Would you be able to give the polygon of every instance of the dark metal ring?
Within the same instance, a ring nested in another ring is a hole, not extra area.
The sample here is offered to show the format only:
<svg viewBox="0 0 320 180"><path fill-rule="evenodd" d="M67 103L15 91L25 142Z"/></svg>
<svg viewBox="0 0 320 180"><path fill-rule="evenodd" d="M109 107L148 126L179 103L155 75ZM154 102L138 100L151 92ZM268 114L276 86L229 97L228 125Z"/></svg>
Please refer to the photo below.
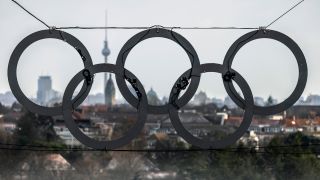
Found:
<svg viewBox="0 0 320 180"><path fill-rule="evenodd" d="M77 86L80 82L84 80L83 71L76 74L68 84L63 96L63 100L62 104L63 110L63 115L66 125L73 136L79 141L83 144L89 147L96 149L115 149L127 144L139 134L143 128L147 117L147 97L144 89L141 83L138 80L136 83L138 89L141 94L141 98L139 98L139 102L136 107L138 112L138 119L135 125L127 132L125 136L115 140L105 141L99 141L91 138L87 136L79 129L77 124L74 121L72 117L72 112L73 108L71 99L74 92ZM112 64L108 64L102 63L104 64L96 64L86 69L84 69L89 71L91 75L101 72L108 72L113 73L117 76L122 74L123 69L118 66Z"/></svg>
<svg viewBox="0 0 320 180"><path fill-rule="evenodd" d="M231 66L234 58L239 49L251 41L264 38L271 39L275 40L280 42L289 48L294 55L297 61L299 69L299 73L297 85L291 95L285 100L279 104L265 107L254 105L253 112L257 115L269 115L276 114L282 112L287 109L291 106L299 99L303 92L305 88L307 82L308 70L306 60L304 55L302 51L296 43L289 37L279 32L272 30L259 30L257 31L253 31L246 34L241 37L236 41L233 44L229 49L226 55L223 63L224 69L223 77L224 81L224 86L228 94L235 103L242 108L246 107L245 106L246 102L237 92L232 84L225 80L225 74L230 72L234 73L234 77L239 76L239 74L231 70Z"/></svg>
<svg viewBox="0 0 320 180"><path fill-rule="evenodd" d="M238 84L241 89L245 99L246 104L244 110L245 110L243 120L239 128L233 133L225 138L221 140L214 141L210 141L201 139L194 136L187 130L186 130L181 121L178 114L178 110L176 106L172 104L169 105L169 115L173 126L177 132L179 136L180 136L189 143L195 146L205 149L214 148L219 149L224 148L235 143L247 130L251 123L253 115L253 98L252 93L249 86L242 76L239 74L232 79ZM200 73L212 72L223 73L225 69L222 65L218 64L211 63L209 64L202 64ZM172 98L174 94L173 88L170 94L170 98Z"/></svg>
<svg viewBox="0 0 320 180"><path fill-rule="evenodd" d="M198 55L190 43L182 36L172 31L157 27L140 32L128 40L122 48L117 59L116 65L108 64L101 64L93 65L89 52L81 42L70 34L61 31L53 30L43 30L32 34L28 36L20 42L11 55L8 68L8 78L10 87L17 100L29 110L36 113L44 115L59 115L63 114L67 127L75 138L85 145L97 149L115 149L128 143L137 136L144 126L148 113L157 114L164 114L169 113L170 118L175 129L180 136L190 143L201 148L223 148L236 142L247 130L251 123L253 114L267 115L274 114L281 112L293 105L299 98L303 92L307 81L307 65L303 53L297 44L287 36L279 32L270 30L261 30L248 33L238 39L229 49L225 57L223 65L213 63L200 65ZM21 90L17 80L17 67L19 59L24 50L34 42L48 38L59 39L65 41L76 49L80 56L84 64L85 68L76 74L69 83L64 93L62 107L44 107L36 104L27 98ZM276 40L284 44L292 51L298 63L299 69L299 75L298 82L292 94L284 101L280 104L268 107L262 107L254 105L253 97L250 87L241 75L230 67L235 55L239 50L243 46L250 41L262 38L267 38ZM138 110L138 119L136 123L125 136L115 140L105 141L97 141L85 135L78 127L72 117L72 111L75 107L80 105L90 92L94 74L101 72L110 72L115 74L118 87L124 98L133 106ZM243 120L239 128L233 133L222 140L213 141L203 140L195 137L183 127L178 114L178 110L189 102L195 94L200 82L201 74L207 72L214 72L221 73L223 78L226 91L235 103L245 110ZM140 42L153 37L160 37L169 39L179 44L188 54L191 64L191 68L182 74L175 83L171 91L168 104L159 106L149 105L145 91L141 83L134 74L124 68L126 59L130 51ZM84 80L83 85L78 95L72 99L73 93L79 83ZM244 96L244 99L237 93L231 81L235 81L239 86ZM130 82L138 97L135 97L131 92L126 84L126 80ZM180 98L179 95L185 89L187 90Z"/></svg>
<svg viewBox="0 0 320 180"><path fill-rule="evenodd" d="M199 71L200 63L197 53L193 47L184 37L177 33L166 29L160 28L155 28L143 31L135 35L127 41L120 51L116 61L116 65L120 67L124 67L126 59L132 48L140 42L147 39L155 37L160 37L170 39L178 44L186 51L191 63L192 68L192 72L189 71L189 74L185 73L184 72L184 76L191 80L189 85L185 94L180 97L177 102L178 104L185 105L191 100L197 89L200 81L200 75ZM133 105L137 104L138 100L130 91L126 84L125 78L133 74L127 74L126 71L123 71L120 76L116 76L116 81L120 91L123 96L129 104ZM164 114L168 113L168 104L163 105L159 106L151 105L148 104L148 113L157 114Z"/></svg>
<svg viewBox="0 0 320 180"><path fill-rule="evenodd" d="M10 58L8 68L8 79L11 90L14 95L19 102L30 111L38 114L51 116L56 115L62 115L62 110L61 106L57 107L47 107L41 106L35 103L28 99L21 89L18 83L17 78L17 68L18 62L21 56L25 49L33 43L40 40L50 38L62 40L64 41L76 49L79 53L82 59L85 68L93 65L92 60L90 55L85 46L76 38L70 34L61 31L55 30L41 30L30 35L23 39L17 46L14 50ZM77 106L83 102L87 96L85 92L87 88L91 88L91 86L86 87L84 83L79 93L74 99L77 102L72 102Z"/></svg>

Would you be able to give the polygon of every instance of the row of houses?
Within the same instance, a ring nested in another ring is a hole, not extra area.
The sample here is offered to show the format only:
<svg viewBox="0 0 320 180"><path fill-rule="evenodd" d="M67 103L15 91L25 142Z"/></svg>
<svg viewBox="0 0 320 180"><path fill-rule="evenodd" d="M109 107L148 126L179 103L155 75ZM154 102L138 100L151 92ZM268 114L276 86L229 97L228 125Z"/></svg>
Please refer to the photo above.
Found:
<svg viewBox="0 0 320 180"><path fill-rule="evenodd" d="M242 121L242 117L238 116L230 116L224 112L213 115L204 114L191 111L184 111L179 114L181 121L186 129L191 132L194 136L201 137L212 136L213 131L218 131L225 134L229 134L238 127L239 127ZM254 117L248 131L249 133L251 131L258 135L272 135L280 133L292 133L301 131L309 133L320 134L320 117L308 118L296 118L294 116L290 118L284 118L278 115L275 117L268 117L260 118ZM134 115L130 112L128 113L109 113L107 117L109 117L104 119L97 116L87 117L80 113L75 113L74 116L76 122L83 133L90 137L100 140L108 140L116 138L113 131L128 119L132 119ZM148 136L152 136L154 134L167 134L173 136L177 134L171 123L171 120L167 114L162 116L149 116L144 128L143 133ZM54 117L54 129L57 135L64 141L66 145L72 146L81 146L81 143L75 139L66 127L62 116ZM11 114L7 114L5 119L4 115L0 115L0 120L2 119L1 127L8 133L13 133L16 127L16 122L20 116L22 115L16 112L9 113Z"/></svg>

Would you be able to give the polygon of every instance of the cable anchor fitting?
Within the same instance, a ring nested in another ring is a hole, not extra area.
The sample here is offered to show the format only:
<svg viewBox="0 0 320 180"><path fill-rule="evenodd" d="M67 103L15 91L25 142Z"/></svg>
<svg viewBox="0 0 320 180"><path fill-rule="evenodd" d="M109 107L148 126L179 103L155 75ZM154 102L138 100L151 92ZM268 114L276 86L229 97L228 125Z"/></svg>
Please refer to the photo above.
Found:
<svg viewBox="0 0 320 180"><path fill-rule="evenodd" d="M49 32L50 34L57 29L55 26L49 26Z"/></svg>
<svg viewBox="0 0 320 180"><path fill-rule="evenodd" d="M49 29L52 31L58 29L54 26L50 26Z"/></svg>
<svg viewBox="0 0 320 180"><path fill-rule="evenodd" d="M223 80L226 82L230 82L233 78L234 80L235 75L236 76L235 72L228 71L223 75Z"/></svg>
<svg viewBox="0 0 320 180"><path fill-rule="evenodd" d="M261 32L262 30L264 34L266 34L268 29L267 30L267 26L261 26L258 28Z"/></svg>
<svg viewBox="0 0 320 180"><path fill-rule="evenodd" d="M93 81L93 76L91 76L91 74L89 70L88 69L84 69L82 72L83 77L84 76L87 86L91 85Z"/></svg>
<svg viewBox="0 0 320 180"><path fill-rule="evenodd" d="M159 25L155 25L150 28L155 28L157 33L161 32L160 31L160 29L164 28L164 26Z"/></svg>
<svg viewBox="0 0 320 180"><path fill-rule="evenodd" d="M188 78L186 77L182 77L181 79L180 77L178 84L177 82L176 88L180 90L181 92L181 90L185 90L189 84Z"/></svg>
<svg viewBox="0 0 320 180"><path fill-rule="evenodd" d="M180 94L182 90L184 90L188 87L189 83L188 78L186 77L181 77L178 81L178 82L175 86L175 91L172 97L169 101L169 103L175 107L176 109L180 109L179 105L177 105L176 101L179 97Z"/></svg>

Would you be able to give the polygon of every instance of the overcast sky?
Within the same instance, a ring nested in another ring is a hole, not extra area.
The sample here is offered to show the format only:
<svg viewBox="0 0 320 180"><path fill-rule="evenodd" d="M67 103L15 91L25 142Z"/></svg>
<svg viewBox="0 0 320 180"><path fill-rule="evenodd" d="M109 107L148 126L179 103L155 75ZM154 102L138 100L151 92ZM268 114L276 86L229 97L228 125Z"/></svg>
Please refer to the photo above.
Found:
<svg viewBox="0 0 320 180"><path fill-rule="evenodd" d="M256 0L203 0L199 1L183 0L103 0L86 0L57 0L53 1L45 0L19 0L23 5L50 25L59 26L105 26L105 10L108 10L108 26L149 26L158 24L165 26L235 26L256 27L266 25L297 2L297 0L270 0L266 1ZM286 47L278 42L270 40L257 40L248 44L237 53L232 67L241 73L250 85L255 96L267 97L269 94L281 100L289 96L297 83L298 68L293 55ZM67 44L59 40L43 40L32 44L23 54L18 65L18 80L23 91L29 96L36 96L38 75L52 75L54 89L63 92L67 84L74 75L83 68L81 60L76 51ZM179 46L172 41L160 38L154 38L142 42L133 49L127 59L126 67L134 73L142 82L148 91L152 86L159 96L168 96L174 81L186 70L191 67L186 54ZM320 94L320 63L319 59L320 51L320 0L307 0L297 8L275 24L270 28L286 34L296 41L306 56L309 70L309 76L304 96L311 94ZM8 91L7 69L9 58L14 48L23 38L32 33L46 28L9 0L0 0L0 92ZM201 63L222 63L227 50L236 39L251 30L175 30L190 41L198 53ZM104 62L101 52L103 46L104 30L68 30L67 32L77 37L88 49L93 59L94 64ZM109 63L115 63L119 51L125 42L140 30L108 30L108 38L111 52ZM202 78L199 89L206 91L209 96L221 98L226 96L220 75L213 73L205 73ZM97 74L91 93L103 92L103 74ZM122 97L117 92L117 98Z"/></svg>

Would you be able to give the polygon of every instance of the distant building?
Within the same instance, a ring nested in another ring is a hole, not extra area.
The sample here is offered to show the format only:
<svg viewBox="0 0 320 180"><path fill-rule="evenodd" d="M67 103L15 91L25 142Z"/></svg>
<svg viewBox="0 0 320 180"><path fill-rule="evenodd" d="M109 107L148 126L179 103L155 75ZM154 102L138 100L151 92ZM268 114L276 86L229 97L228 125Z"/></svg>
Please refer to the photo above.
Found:
<svg viewBox="0 0 320 180"><path fill-rule="evenodd" d="M161 101L162 104L168 104L169 100L168 97L164 96Z"/></svg>
<svg viewBox="0 0 320 180"><path fill-rule="evenodd" d="M200 137L206 137L211 133L217 132L218 131L223 133L225 132L229 132L230 128L221 125L223 122L226 114L221 113L215 117L211 117L209 118L202 115L198 113L190 112L183 112L178 114L186 130L187 129L193 136ZM176 132L172 125L170 118L167 118L161 122L161 126L160 129L156 129L157 133L173 134L176 135Z"/></svg>
<svg viewBox="0 0 320 180"><path fill-rule="evenodd" d="M17 101L15 97L12 92L8 91L9 92L1 93L0 94L0 100L1 104L5 105L6 106L10 106L15 102Z"/></svg>
<svg viewBox="0 0 320 180"><path fill-rule="evenodd" d="M224 105L224 103L222 99L214 98L212 98L211 101L213 104L217 105L218 108L222 108Z"/></svg>
<svg viewBox="0 0 320 180"><path fill-rule="evenodd" d="M113 133L114 124L99 122L94 122L90 119L85 119L81 118L79 114L74 114L79 117L74 117L74 121L85 135L100 141L110 140ZM62 116L56 116L55 119L55 123L53 127L55 132L66 145L71 147L84 146L81 142L80 142L74 137L66 126L64 120Z"/></svg>
<svg viewBox="0 0 320 180"><path fill-rule="evenodd" d="M237 106L229 96L227 96L224 101L224 103L229 109L233 109L237 107Z"/></svg>
<svg viewBox="0 0 320 180"><path fill-rule="evenodd" d="M211 99L209 99L204 91L200 91L199 93L194 96L193 104L194 103L196 105L204 105Z"/></svg>
<svg viewBox="0 0 320 180"><path fill-rule="evenodd" d="M104 104L105 102L104 97L105 99L105 97L103 93L98 93L96 94L92 94L88 95L85 101L84 102L85 105L89 105Z"/></svg>
<svg viewBox="0 0 320 180"><path fill-rule="evenodd" d="M267 99L265 103L265 106L272 106L278 104L278 100L274 98L270 95Z"/></svg>
<svg viewBox="0 0 320 180"><path fill-rule="evenodd" d="M298 101L294 104L295 106L298 105L304 105L305 104L304 101L304 97L300 97Z"/></svg>
<svg viewBox="0 0 320 180"><path fill-rule="evenodd" d="M47 105L53 99L57 98L58 94L58 92L53 90L52 87L52 83L51 76L40 76L38 80L38 85L37 98L37 102L41 105Z"/></svg>
<svg viewBox="0 0 320 180"><path fill-rule="evenodd" d="M312 118L320 116L320 106L302 105L295 105L297 106L293 106L286 110L286 115L287 117L306 118Z"/></svg>
<svg viewBox="0 0 320 180"><path fill-rule="evenodd" d="M157 94L153 89L152 87L147 93L148 103L151 105L160 105L162 104Z"/></svg>
<svg viewBox="0 0 320 180"><path fill-rule="evenodd" d="M115 97L115 89L114 82L113 82L111 74L109 74L109 79L107 81L105 89L105 102L106 106L110 107L111 106L115 105L116 102Z"/></svg>
<svg viewBox="0 0 320 180"><path fill-rule="evenodd" d="M254 101L255 105L260 106L265 106L265 103L263 98L261 97L254 97Z"/></svg>
<svg viewBox="0 0 320 180"><path fill-rule="evenodd" d="M306 99L304 103L306 105L311 105L315 106L316 105L320 105L320 96L318 95L309 95Z"/></svg>

